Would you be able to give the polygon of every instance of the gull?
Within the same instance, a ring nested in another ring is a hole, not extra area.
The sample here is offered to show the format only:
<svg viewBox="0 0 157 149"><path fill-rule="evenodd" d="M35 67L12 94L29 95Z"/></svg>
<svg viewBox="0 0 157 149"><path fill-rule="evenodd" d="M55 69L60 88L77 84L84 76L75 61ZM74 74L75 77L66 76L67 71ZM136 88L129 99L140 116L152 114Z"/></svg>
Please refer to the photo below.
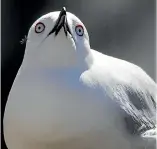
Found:
<svg viewBox="0 0 157 149"><path fill-rule="evenodd" d="M71 13L66 11L64 6L61 11L50 12L36 20L30 28L27 38L25 52L23 60L11 89L5 109L4 119L3 120L5 141L8 149L151 149L155 148L156 136L156 104L157 90L156 83L148 76L146 72L136 65L129 62L100 53L90 48L90 42L87 30L85 26L78 17Z"/></svg>

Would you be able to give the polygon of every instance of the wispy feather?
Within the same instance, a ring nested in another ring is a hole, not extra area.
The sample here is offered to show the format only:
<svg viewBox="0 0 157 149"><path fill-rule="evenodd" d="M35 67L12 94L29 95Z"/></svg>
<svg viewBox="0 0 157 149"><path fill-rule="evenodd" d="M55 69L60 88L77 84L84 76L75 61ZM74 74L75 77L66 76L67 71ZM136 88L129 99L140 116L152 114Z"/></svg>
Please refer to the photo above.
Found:
<svg viewBox="0 0 157 149"><path fill-rule="evenodd" d="M22 40L20 42L21 44L25 44L27 41L27 36L25 35L23 39L22 37Z"/></svg>

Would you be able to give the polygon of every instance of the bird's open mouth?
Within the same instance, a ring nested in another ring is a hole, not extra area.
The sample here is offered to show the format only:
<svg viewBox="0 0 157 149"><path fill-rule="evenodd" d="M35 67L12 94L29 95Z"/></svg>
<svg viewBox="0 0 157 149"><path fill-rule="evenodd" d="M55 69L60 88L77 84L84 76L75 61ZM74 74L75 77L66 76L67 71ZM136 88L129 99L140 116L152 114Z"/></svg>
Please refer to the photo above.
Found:
<svg viewBox="0 0 157 149"><path fill-rule="evenodd" d="M63 26L66 37L68 33L72 35L72 34L69 28L67 20L66 9L64 6L60 12L59 16L56 22L56 23L53 28L48 35L48 36L52 34L52 33L56 33L55 34L56 37L57 35Z"/></svg>

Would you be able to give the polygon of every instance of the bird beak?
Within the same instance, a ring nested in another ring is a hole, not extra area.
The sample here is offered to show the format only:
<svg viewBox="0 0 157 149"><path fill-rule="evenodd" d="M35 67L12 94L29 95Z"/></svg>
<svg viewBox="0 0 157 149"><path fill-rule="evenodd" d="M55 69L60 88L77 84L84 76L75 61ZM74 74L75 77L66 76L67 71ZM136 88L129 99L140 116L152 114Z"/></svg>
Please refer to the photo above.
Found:
<svg viewBox="0 0 157 149"><path fill-rule="evenodd" d="M64 28L65 35L67 36L68 31L70 35L71 34L72 35L68 25L67 18L66 9L64 6L60 12L59 16L56 22L56 23L53 28L48 35L48 36L52 34L52 32L53 34L54 32L56 37L62 27Z"/></svg>

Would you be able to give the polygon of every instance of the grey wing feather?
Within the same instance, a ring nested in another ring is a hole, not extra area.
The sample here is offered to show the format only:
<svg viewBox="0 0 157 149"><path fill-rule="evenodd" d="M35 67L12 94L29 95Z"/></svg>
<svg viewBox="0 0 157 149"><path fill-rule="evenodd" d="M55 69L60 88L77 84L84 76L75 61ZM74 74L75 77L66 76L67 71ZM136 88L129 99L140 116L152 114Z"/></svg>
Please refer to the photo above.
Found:
<svg viewBox="0 0 157 149"><path fill-rule="evenodd" d="M136 90L130 87L131 86L117 85L118 86L114 87L114 94L113 98L116 98L116 100L120 106L123 111L124 115L124 119L126 126L127 130L132 134L136 134L139 135L150 129L151 129L155 128L156 122L155 118L156 106L156 102L152 95L148 92L140 90Z"/></svg>

